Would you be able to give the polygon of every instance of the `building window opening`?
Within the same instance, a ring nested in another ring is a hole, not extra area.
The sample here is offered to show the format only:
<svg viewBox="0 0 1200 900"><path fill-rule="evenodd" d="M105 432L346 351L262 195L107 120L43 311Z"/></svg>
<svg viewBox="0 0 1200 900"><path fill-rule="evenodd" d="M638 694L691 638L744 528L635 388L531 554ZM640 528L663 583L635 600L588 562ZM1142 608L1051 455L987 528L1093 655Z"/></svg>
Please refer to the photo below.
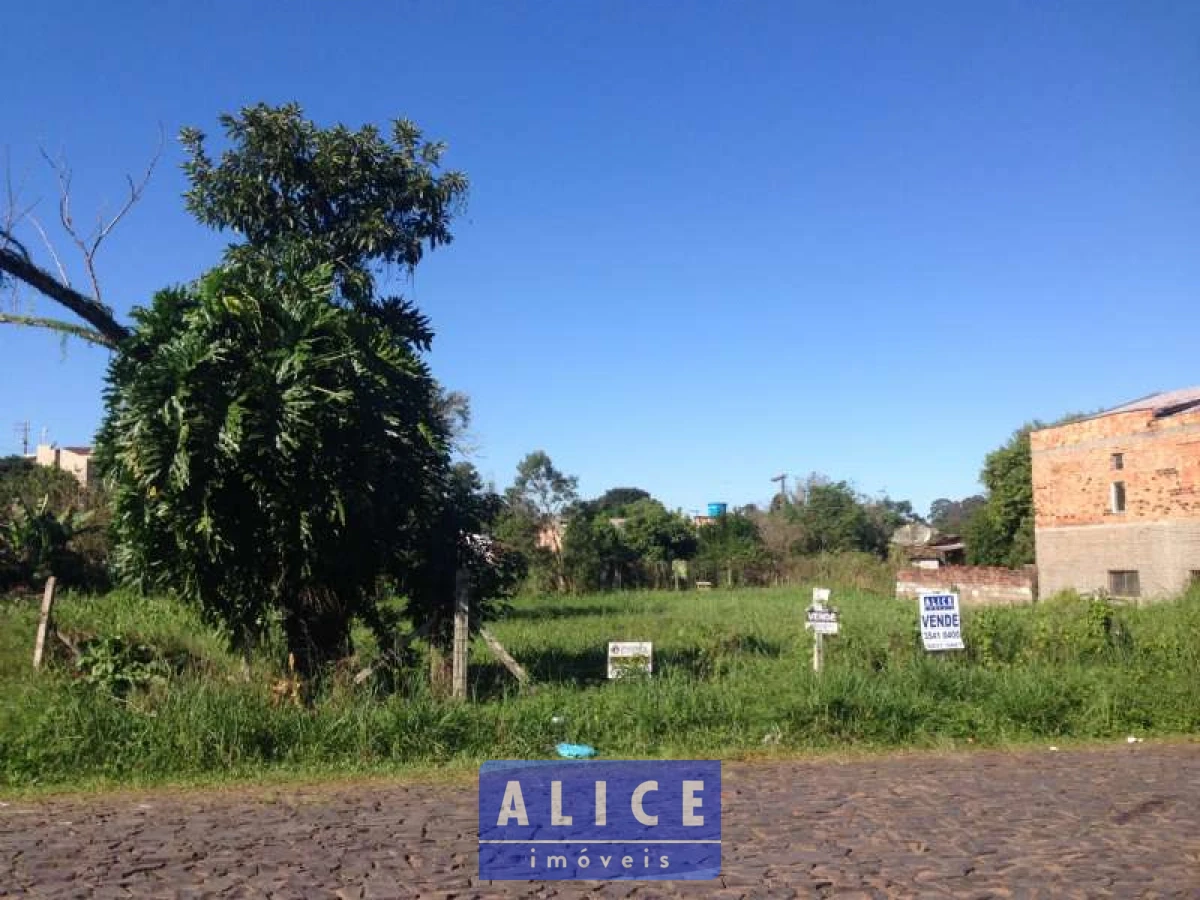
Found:
<svg viewBox="0 0 1200 900"><path fill-rule="evenodd" d="M1122 470L1124 467L1123 453L1113 453L1111 456L1111 468L1114 470Z"/></svg>
<svg viewBox="0 0 1200 900"><path fill-rule="evenodd" d="M1126 491L1124 482L1118 481L1111 484L1111 511L1114 513L1124 513L1126 509Z"/></svg>
<svg viewBox="0 0 1200 900"><path fill-rule="evenodd" d="M1135 570L1109 570L1109 593L1116 597L1140 597L1140 583L1139 572Z"/></svg>

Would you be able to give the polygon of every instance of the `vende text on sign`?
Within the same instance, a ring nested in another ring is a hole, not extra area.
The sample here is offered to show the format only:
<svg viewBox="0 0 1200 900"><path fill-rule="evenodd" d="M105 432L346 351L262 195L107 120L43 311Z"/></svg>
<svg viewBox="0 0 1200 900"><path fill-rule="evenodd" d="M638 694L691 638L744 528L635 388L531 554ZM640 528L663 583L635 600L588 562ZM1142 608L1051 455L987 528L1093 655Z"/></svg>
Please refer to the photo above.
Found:
<svg viewBox="0 0 1200 900"><path fill-rule="evenodd" d="M958 594L924 593L918 597L921 634L924 650L931 651L964 649L961 614Z"/></svg>
<svg viewBox="0 0 1200 900"><path fill-rule="evenodd" d="M809 608L806 612L806 629L810 629L817 634L837 634L839 630L839 615L837 611L817 608Z"/></svg>
<svg viewBox="0 0 1200 900"><path fill-rule="evenodd" d="M621 677L626 674L635 673L648 675L652 674L652 642L609 642L608 647L608 678L612 679Z"/></svg>
<svg viewBox="0 0 1200 900"><path fill-rule="evenodd" d="M482 764L479 773L479 877L490 880L607 879L636 880L715 879L721 872L721 765L719 761L495 761Z"/></svg>

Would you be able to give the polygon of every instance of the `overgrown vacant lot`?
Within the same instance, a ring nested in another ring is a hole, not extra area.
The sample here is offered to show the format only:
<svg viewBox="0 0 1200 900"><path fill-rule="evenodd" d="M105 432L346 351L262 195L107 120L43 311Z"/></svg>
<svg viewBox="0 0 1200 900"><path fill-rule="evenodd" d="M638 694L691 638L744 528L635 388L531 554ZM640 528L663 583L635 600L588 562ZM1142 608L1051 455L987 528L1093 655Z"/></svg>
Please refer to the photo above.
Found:
<svg viewBox="0 0 1200 900"><path fill-rule="evenodd" d="M301 708L272 690L281 672L278 650L266 649L245 676L242 660L225 652L221 639L189 611L167 600L114 593L99 598L66 597L57 608L57 622L82 653L77 662L63 648L48 670L36 676L29 667L38 611L34 600L6 601L0 609L0 784L10 789L306 774L387 772L409 767L468 766L487 758L546 758L561 739L591 743L605 757L700 756L856 748L955 746L1188 734L1200 731L1200 593L1175 602L1138 609L1065 598L1031 607L964 611L966 652L928 655L920 649L915 603L837 589L832 600L843 612L842 635L827 639L826 671L814 676L803 614L810 591L795 589L619 594L522 600L491 630L532 674L537 689L522 694L480 641L472 648L472 703L457 704L430 697L419 658L407 672L382 671L358 686L351 676L377 653L365 632L359 635L360 658L331 680L311 708ZM652 640L655 648L653 679L605 682L605 650L609 640Z"/></svg>

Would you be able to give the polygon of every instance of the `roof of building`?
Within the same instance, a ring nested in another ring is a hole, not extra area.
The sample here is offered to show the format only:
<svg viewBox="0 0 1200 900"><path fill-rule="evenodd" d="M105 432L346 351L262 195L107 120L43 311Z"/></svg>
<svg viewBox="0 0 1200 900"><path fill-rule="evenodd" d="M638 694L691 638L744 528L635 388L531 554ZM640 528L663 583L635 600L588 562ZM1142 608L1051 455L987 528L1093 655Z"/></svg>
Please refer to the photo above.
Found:
<svg viewBox="0 0 1200 900"><path fill-rule="evenodd" d="M92 448L89 446L68 446L62 448L62 449L81 456L87 456L92 454Z"/></svg>
<svg viewBox="0 0 1200 900"><path fill-rule="evenodd" d="M1156 418L1169 416L1200 406L1200 385L1197 386L1152 394L1099 413L1088 418L1097 418L1109 415L1150 410Z"/></svg>

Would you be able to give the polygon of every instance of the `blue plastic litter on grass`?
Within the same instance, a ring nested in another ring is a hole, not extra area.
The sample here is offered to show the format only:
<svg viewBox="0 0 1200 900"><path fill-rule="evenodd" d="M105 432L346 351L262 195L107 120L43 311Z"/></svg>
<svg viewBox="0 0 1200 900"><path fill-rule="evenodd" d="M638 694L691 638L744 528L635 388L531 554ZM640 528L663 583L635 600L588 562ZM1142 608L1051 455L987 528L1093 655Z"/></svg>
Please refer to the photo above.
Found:
<svg viewBox="0 0 1200 900"><path fill-rule="evenodd" d="M589 745L561 743L556 748L560 756L567 758L589 758L596 755L596 750Z"/></svg>

